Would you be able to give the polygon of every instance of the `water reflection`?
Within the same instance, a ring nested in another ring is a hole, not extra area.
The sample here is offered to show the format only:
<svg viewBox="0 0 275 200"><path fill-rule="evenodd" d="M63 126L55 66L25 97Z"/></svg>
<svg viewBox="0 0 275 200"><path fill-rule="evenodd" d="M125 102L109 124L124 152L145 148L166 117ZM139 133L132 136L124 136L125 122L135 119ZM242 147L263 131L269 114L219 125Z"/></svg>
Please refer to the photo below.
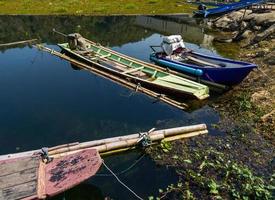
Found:
<svg viewBox="0 0 275 200"><path fill-rule="evenodd" d="M153 32L144 31L144 29L136 26L134 27L135 17L98 17L78 16L80 17L72 16L4 16L0 16L0 42L4 43L21 40L28 38L37 38L49 44L55 44L62 39L59 35L54 34L52 30L54 28L64 33L79 32L86 37L110 46L118 46L126 43L138 41L151 35Z"/></svg>
<svg viewBox="0 0 275 200"><path fill-rule="evenodd" d="M210 107L206 106L190 113L184 112L160 102L152 104L154 100L140 93L132 93L127 89L83 70L75 70L71 68L69 63L48 54L40 52L29 46L12 47L0 50L0 91L1 95L0 102L0 154L35 149L45 146L52 146L65 143L90 140L145 131L153 127L162 128L206 122L211 129L210 124L215 123L219 120L219 116ZM165 33L156 26L150 25L151 29L140 22L148 20L155 23L161 23L158 18L128 17L109 17L27 16L0 16L0 42L4 43L33 38L37 38L46 43L52 48L59 49L55 44L58 42L62 42L63 38L52 33L52 28L68 33L73 32L80 32L86 37L109 46L115 50L149 62L150 44L158 44L162 41L160 36ZM150 195L158 193L158 189L176 181L175 172L171 169L161 168L156 165L146 156L135 168L121 177L125 181L138 193L145 198ZM101 199L106 196L110 196L116 199L134 199L129 193L111 177L95 177L85 183L55 198L62 199L65 195L65 199ZM182 25L182 29L187 46L210 53L211 51L199 48L205 34L193 25ZM116 171L120 171L133 163L142 152L134 151L119 155L105 158L106 162ZM178 24L174 24L168 20L166 34L176 33ZM210 134L218 134L212 130ZM168 29L175 30L169 33Z"/></svg>

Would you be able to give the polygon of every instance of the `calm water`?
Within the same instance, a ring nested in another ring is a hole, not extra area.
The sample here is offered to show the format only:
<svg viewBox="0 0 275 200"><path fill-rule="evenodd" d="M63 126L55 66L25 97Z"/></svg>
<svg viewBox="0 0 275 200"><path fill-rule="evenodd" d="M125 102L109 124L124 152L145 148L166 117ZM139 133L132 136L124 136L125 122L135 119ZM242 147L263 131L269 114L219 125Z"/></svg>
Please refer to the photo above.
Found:
<svg viewBox="0 0 275 200"><path fill-rule="evenodd" d="M193 124L203 122L209 125L218 121L219 117L207 104L191 112L184 112L160 102L153 104L154 100L142 94L134 94L130 91L114 83L85 71L74 70L69 63L48 54L40 52L28 46L21 46L14 48L0 49L0 154L36 149L46 146L52 146L65 143L90 140L134 133L151 129L152 127L163 128ZM202 52L219 54L212 44L211 36L206 34L189 19L176 20L141 16L134 17L30 17L0 16L0 43L4 43L32 38L37 38L46 43L49 47L57 49L56 43L65 41L62 37L52 34L52 28L68 33L73 32L81 32L83 36L99 42L125 54L147 61L151 51L149 45L158 45L161 41L161 35L176 34L182 34L189 47ZM148 196L157 194L159 189L177 181L174 170L169 168L156 166L148 157L144 157L135 168L120 176L131 188L144 198ZM102 199L106 196L116 199L135 199L132 195L127 191L112 177L106 177L98 176L91 179L77 187L55 198L56 199ZM106 163L116 172L123 170L129 166L143 154L140 150L104 158ZM99 173L107 173L103 168ZM210 134L219 134L212 130ZM187 20L189 25L184 22Z"/></svg>

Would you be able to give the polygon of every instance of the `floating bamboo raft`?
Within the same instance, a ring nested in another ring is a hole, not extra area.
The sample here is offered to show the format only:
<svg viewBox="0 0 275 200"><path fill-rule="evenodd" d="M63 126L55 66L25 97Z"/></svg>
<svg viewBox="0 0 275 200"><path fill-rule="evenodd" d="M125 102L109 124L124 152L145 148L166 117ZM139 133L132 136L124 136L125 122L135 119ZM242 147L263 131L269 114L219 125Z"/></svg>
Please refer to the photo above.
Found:
<svg viewBox="0 0 275 200"><path fill-rule="evenodd" d="M44 199L55 195L65 191L84 181L95 174L100 167L102 162L99 153L102 155L124 151L139 145L145 138L153 143L164 140L171 141L179 139L192 137L208 133L207 128L205 124L199 124L190 126L180 127L154 131L154 130L147 132L128 135L80 143L71 143L49 148L42 148L42 150L36 150L25 152L0 156L0 200L19 199Z"/></svg>

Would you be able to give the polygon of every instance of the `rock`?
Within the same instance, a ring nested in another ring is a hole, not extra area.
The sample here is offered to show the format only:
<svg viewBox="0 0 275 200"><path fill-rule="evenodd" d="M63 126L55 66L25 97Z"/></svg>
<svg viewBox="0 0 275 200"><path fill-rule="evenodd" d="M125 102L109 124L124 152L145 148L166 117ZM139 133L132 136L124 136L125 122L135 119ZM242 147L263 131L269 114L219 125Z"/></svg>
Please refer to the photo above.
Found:
<svg viewBox="0 0 275 200"><path fill-rule="evenodd" d="M239 21L243 19L245 17L252 13L252 10L248 10L244 11L246 10L244 9L237 11L229 13L228 15L227 13L228 18L229 18L235 21Z"/></svg>
<svg viewBox="0 0 275 200"><path fill-rule="evenodd" d="M274 24L264 31L256 35L252 41L252 43L256 43L261 41L265 39L269 36L274 34L275 32L275 22Z"/></svg>
<svg viewBox="0 0 275 200"><path fill-rule="evenodd" d="M241 27L242 31L243 30L247 28L248 27L248 23L243 21L242 20Z"/></svg>
<svg viewBox="0 0 275 200"><path fill-rule="evenodd" d="M213 26L213 22L209 21L205 24L209 27L212 27Z"/></svg>
<svg viewBox="0 0 275 200"><path fill-rule="evenodd" d="M252 26L253 30L254 30L258 31L262 29L262 27L260 26Z"/></svg>
<svg viewBox="0 0 275 200"><path fill-rule="evenodd" d="M222 43L230 43L234 40L231 38L224 38L216 37L218 38L215 37L213 41L219 42Z"/></svg>
<svg viewBox="0 0 275 200"><path fill-rule="evenodd" d="M228 25L233 21L226 16L221 18L215 22L215 27L219 28L226 29L230 26Z"/></svg>
<svg viewBox="0 0 275 200"><path fill-rule="evenodd" d="M241 36L241 38L245 39L249 38L252 34L253 32L250 30L246 30Z"/></svg>
<svg viewBox="0 0 275 200"><path fill-rule="evenodd" d="M246 15L244 18L245 21L249 21L253 22L252 21L257 25L266 26L270 26L270 25L275 23L275 11L272 11L268 13L253 13L249 15Z"/></svg>
<svg viewBox="0 0 275 200"><path fill-rule="evenodd" d="M237 11L236 12L232 12L226 16L229 16L227 17L235 21L239 21L241 18L242 20L243 14L244 16L243 12Z"/></svg>
<svg viewBox="0 0 275 200"><path fill-rule="evenodd" d="M228 27L227 26L228 30L233 31L240 29L240 26L238 22L236 21L232 21L234 22L230 23Z"/></svg>

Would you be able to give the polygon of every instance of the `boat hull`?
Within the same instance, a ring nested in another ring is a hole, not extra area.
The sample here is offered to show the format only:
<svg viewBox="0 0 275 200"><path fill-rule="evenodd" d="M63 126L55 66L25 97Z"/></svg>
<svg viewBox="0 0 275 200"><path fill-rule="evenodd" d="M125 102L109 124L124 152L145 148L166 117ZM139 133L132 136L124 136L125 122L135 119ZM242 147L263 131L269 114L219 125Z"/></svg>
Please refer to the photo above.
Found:
<svg viewBox="0 0 275 200"><path fill-rule="evenodd" d="M178 88L169 87L145 80L141 79L141 78L124 73L114 70L110 67L100 67L96 65L88 59L84 57L79 55L73 51L65 47L64 48L64 44L59 44L59 46L62 50L63 52L72 57L80 61L93 66L103 71L125 80L126 80L137 85L137 89L138 91L138 87L143 87L149 89L158 93L161 95L166 95L174 98L175 99L180 99L188 97L189 98L196 98L201 100L206 98L209 97L209 90L207 86L204 86L205 90L202 95L197 95L197 96L190 92L177 89ZM100 65L100 61L98 61L99 63Z"/></svg>
<svg viewBox="0 0 275 200"><path fill-rule="evenodd" d="M16 156L16 155L0 159L0 177L1 175L0 183L2 187L0 187L0 199L22 199L26 200L39 199L44 199L48 197L52 197L65 191L79 184L94 175L99 169L102 163L99 153L96 149L88 149L84 150L56 155L46 162L44 162L40 152L28 153Z"/></svg>
<svg viewBox="0 0 275 200"><path fill-rule="evenodd" d="M242 9L252 5L253 4L255 4L263 2L262 0L244 0L235 3L229 4L225 4L220 6L216 8L213 8L205 10L199 10L194 12L195 16L197 17L201 17L216 16L231 12L233 11Z"/></svg>
<svg viewBox="0 0 275 200"><path fill-rule="evenodd" d="M201 79L205 80L224 85L231 86L239 84L253 69L257 67L257 66L253 64L240 61L236 61L228 59L217 57L209 56L193 52L189 55L199 58L204 59L225 65L227 67L201 67L197 65L184 63L177 61L172 60L161 56L157 53L153 53L150 55L150 59L157 64L163 67L166 67L177 71L183 73L197 77ZM196 70L202 70L202 74L199 75L194 73L189 69ZM233 65L236 67L229 67Z"/></svg>

